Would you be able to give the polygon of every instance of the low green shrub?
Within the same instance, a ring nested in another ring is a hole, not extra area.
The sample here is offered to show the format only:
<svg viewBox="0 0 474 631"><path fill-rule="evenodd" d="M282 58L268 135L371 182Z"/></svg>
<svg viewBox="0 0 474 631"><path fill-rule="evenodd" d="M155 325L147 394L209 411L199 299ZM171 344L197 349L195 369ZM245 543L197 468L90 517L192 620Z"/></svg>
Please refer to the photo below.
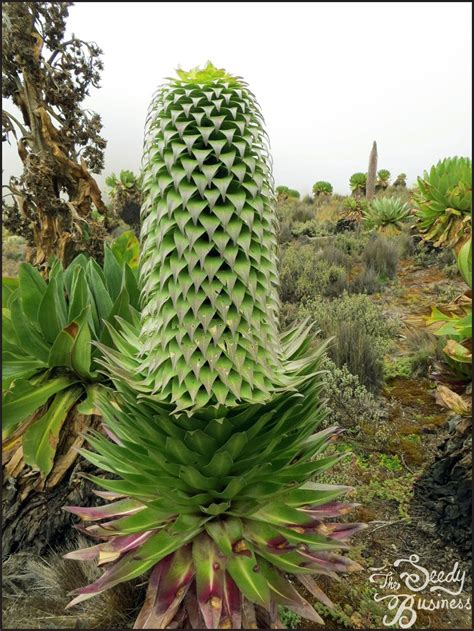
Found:
<svg viewBox="0 0 474 631"><path fill-rule="evenodd" d="M401 356L393 358L388 358L384 364L384 377L385 381L390 381L397 378L410 378L413 374L413 366L411 357L407 356Z"/></svg>
<svg viewBox="0 0 474 631"><path fill-rule="evenodd" d="M383 381L383 358L392 346L392 340L398 329L398 323L384 314L382 310L365 295L350 295L345 292L342 296L331 301L313 300L306 302L299 310L300 318L309 317L316 322L317 326L321 331L321 336L326 338L335 336L333 341L328 350L328 354L339 368L345 365L352 374L358 376L361 383L374 392L379 389Z"/></svg>
<svg viewBox="0 0 474 631"><path fill-rule="evenodd" d="M278 607L278 611L282 624L284 624L286 628L293 629L297 629L302 621L301 616L290 609L289 609L280 605Z"/></svg>
<svg viewBox="0 0 474 631"><path fill-rule="evenodd" d="M366 268L374 270L377 274L383 278L393 279L396 275L399 259L399 251L393 241L379 235L369 240L362 254L362 261Z"/></svg>
<svg viewBox="0 0 474 631"><path fill-rule="evenodd" d="M382 289L382 283L379 276L375 270L371 268L364 267L358 276L355 277L350 284L350 293L371 295L378 292Z"/></svg>
<svg viewBox="0 0 474 631"><path fill-rule="evenodd" d="M374 392L378 390L382 384L384 376L382 359L373 345L370 336L359 327L357 322L346 321L338 323L337 327L335 344L329 348L329 355L338 366L346 366L351 373L358 376L360 380L370 391Z"/></svg>
<svg viewBox="0 0 474 631"><path fill-rule="evenodd" d="M338 367L331 359L327 358L324 363L323 367L326 371L323 378L323 388L322 393L329 411L328 416L328 423L335 423L347 429L359 429L363 426L371 425L375 427L387 419L388 413L387 405L382 400L378 400L360 381L358 377L350 372L346 366Z"/></svg>
<svg viewBox="0 0 474 631"><path fill-rule="evenodd" d="M319 255L321 259L333 265L347 269L349 269L351 265L351 257L345 252L335 245L333 241L324 245L319 251Z"/></svg>
<svg viewBox="0 0 474 631"><path fill-rule="evenodd" d="M392 239L398 248L400 258L405 258L414 256L416 252L416 247L415 242L412 235L409 233L409 228L404 228L396 238Z"/></svg>
<svg viewBox="0 0 474 631"><path fill-rule="evenodd" d="M350 256L359 257L364 250L369 240L369 235L358 230L336 234L331 242L335 245L334 246L345 252Z"/></svg>
<svg viewBox="0 0 474 631"><path fill-rule="evenodd" d="M280 275L280 297L283 302L297 302L309 299L317 295L329 297L340 296L347 287L347 276L344 268L330 263L324 260L313 245L301 245L296 243L286 246L283 250L281 258Z"/></svg>

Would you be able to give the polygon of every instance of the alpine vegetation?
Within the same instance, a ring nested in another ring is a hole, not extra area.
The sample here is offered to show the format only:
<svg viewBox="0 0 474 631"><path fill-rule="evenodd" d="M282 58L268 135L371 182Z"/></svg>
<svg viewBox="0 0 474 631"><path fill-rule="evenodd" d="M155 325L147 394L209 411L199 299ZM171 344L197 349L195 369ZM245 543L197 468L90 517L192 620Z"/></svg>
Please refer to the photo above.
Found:
<svg viewBox="0 0 474 631"><path fill-rule="evenodd" d="M322 619L286 577L291 573L320 602L332 606L311 575L360 570L360 566L343 554L349 538L364 525L334 521L355 506L340 499L349 487L318 484L313 479L341 458L321 456L325 447L339 432L337 426L314 432L324 419L321 372L324 346L313 348L307 325L281 335L278 331L279 310L274 197L270 155L261 112L245 81L209 64L205 68L179 72L156 92L147 119L143 167L143 193L140 272L142 311L139 327L123 321L120 333L110 330L116 349L104 349L103 369L110 373L117 392L99 400L109 438L95 431L88 438L93 450L81 453L116 479L91 478L105 490L97 493L112 502L100 508L67 507L86 521L103 522L85 526L85 531L102 542L67 555L70 559L97 560L107 568L99 580L79 590L70 606L151 570L147 595L134 628L164 628L169 625L199 628L253 628L258 624L280 626L278 604L320 624Z"/></svg>
<svg viewBox="0 0 474 631"><path fill-rule="evenodd" d="M414 197L416 208L417 225L423 239L430 241L437 247L445 246L455 248L457 252L468 240L472 233L472 160L466 157L452 157L440 161L429 170L424 172L423 177L418 177L417 188Z"/></svg>

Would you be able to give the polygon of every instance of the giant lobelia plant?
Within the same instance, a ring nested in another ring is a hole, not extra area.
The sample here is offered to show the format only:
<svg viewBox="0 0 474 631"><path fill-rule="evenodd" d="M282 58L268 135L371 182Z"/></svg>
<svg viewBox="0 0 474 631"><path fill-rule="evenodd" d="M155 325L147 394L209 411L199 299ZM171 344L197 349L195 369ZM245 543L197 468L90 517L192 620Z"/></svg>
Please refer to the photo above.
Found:
<svg viewBox="0 0 474 631"><path fill-rule="evenodd" d="M360 567L343 554L349 537L363 526L335 521L354 506L339 499L349 488L315 483L313 478L334 464L339 457L322 457L323 448L340 432L335 426L315 432L324 417L319 374L324 348L311 349L307 325L282 335L277 331L279 314L276 227L270 156L259 107L244 81L210 65L177 75L157 91L148 116L143 167L142 246L140 265L143 307L139 329L123 321L120 334L110 329L116 350L103 348L105 366L116 386L116 397L98 397L110 438L95 432L88 438L93 451L82 451L89 460L118 479L92 477L110 503L100 508L67 508L91 524L83 530L99 540L95 546L67 554L68 559L96 560L107 567L98 581L79 590L70 606L151 570L146 598L134 627L159 628L180 624L198 628L251 628L265 614L273 625L279 625L278 604L321 624L321 618L285 576L292 573L314 597L330 607L331 603L312 577L352 571Z"/></svg>

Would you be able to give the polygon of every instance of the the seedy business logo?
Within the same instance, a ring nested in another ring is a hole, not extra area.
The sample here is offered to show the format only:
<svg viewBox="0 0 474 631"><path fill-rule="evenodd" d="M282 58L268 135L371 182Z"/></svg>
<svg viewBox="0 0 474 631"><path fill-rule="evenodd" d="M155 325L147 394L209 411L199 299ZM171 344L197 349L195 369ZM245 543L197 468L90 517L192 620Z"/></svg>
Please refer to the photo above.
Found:
<svg viewBox="0 0 474 631"><path fill-rule="evenodd" d="M462 594L466 577L466 572L460 570L458 561L449 571L427 570L420 562L420 557L413 553L410 557L396 560L392 566L385 564L380 568L373 567L368 569L372 572L369 578L370 582L376 585L379 590L374 595L374 600L379 603L384 601L390 613L384 616L382 621L385 626L397 626L403 629L411 628L415 624L418 610L433 611L440 609L462 609L471 610L471 598Z"/></svg>

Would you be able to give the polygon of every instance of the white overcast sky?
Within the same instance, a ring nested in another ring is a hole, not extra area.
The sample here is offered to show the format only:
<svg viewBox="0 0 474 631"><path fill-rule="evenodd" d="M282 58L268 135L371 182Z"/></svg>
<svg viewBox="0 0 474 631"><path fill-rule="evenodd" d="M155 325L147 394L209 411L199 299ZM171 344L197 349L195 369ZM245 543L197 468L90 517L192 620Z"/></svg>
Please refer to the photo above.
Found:
<svg viewBox="0 0 474 631"><path fill-rule="evenodd" d="M104 69L100 89L93 89L86 105L101 114L107 146L105 172L98 178L101 186L107 174L125 169L139 170L146 112L154 89L179 66L187 69L209 61L245 78L261 105L271 140L276 182L308 193L315 181L321 179L332 182L336 191L346 194L351 173L366 170L372 140L378 142L379 168L388 168L393 175L405 171L410 185L423 170L443 157L471 154L471 2L353 2L315 3L283 2L192 2L79 2L69 10L68 30L82 39L95 41L103 50ZM16 150L4 144L4 178L20 170Z"/></svg>

